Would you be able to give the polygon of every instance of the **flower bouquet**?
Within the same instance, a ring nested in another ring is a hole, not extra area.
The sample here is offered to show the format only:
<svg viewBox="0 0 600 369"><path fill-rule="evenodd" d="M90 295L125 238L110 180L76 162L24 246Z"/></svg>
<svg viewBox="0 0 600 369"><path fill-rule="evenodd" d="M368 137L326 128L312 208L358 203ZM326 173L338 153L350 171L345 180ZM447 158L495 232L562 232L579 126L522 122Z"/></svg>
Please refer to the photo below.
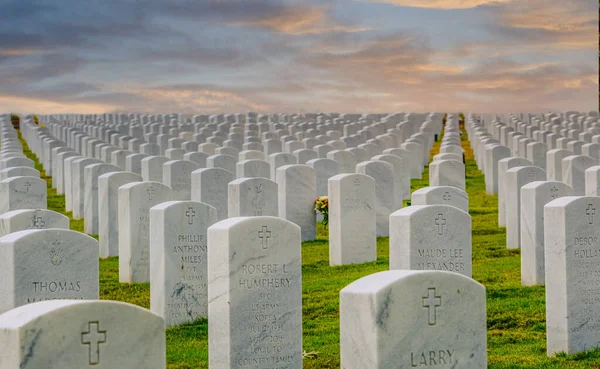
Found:
<svg viewBox="0 0 600 369"><path fill-rule="evenodd" d="M314 210L319 213L323 216L322 224L326 227L327 227L328 221L328 196L319 196L315 201L315 205Z"/></svg>

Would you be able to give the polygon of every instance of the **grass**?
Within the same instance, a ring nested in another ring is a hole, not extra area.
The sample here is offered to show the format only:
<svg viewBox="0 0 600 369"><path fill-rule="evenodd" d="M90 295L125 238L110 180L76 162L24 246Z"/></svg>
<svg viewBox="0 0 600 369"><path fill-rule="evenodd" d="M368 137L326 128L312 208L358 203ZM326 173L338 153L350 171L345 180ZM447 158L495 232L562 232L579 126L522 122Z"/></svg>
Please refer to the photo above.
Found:
<svg viewBox="0 0 600 369"><path fill-rule="evenodd" d="M465 133L462 138L462 144L466 154L466 180L473 225L473 278L483 284L487 291L488 365L493 369L517 368L600 368L600 349L593 350L569 356L561 354L548 358L546 354L544 286L524 287L520 285L520 250L508 250L505 246L505 231L497 226L497 196L485 195L485 186L482 173L478 170ZM340 367L339 350L339 291L348 284L364 276L388 269L388 238L377 238L377 262L329 268L327 232L319 223L317 240L303 243L303 344L305 352L312 354L304 362L304 368L327 369ZM167 360L169 369L208 368L208 325L206 319L167 330ZM118 283L118 261L116 257L100 261L100 298L128 302L149 308L149 283L131 285ZM51 178L47 177L37 159L23 142L25 154L36 162L36 167L48 183L48 208L62 213L72 218L72 214L64 211L64 197L51 188ZM428 167L421 180L412 180L411 187L413 191L428 185ZM71 221L71 228L83 232L83 221ZM432 156L438 152L439 141L432 150Z"/></svg>

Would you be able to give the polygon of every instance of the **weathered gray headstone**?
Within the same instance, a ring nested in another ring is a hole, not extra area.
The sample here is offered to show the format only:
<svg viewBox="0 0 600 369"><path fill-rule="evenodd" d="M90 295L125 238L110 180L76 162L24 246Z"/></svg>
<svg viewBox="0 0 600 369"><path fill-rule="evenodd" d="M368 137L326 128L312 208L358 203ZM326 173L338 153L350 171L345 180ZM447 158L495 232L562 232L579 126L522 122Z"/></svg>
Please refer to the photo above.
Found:
<svg viewBox="0 0 600 369"><path fill-rule="evenodd" d="M376 260L376 244L375 181L372 177L362 174L339 174L329 179L329 261L331 266L338 265L362 263Z"/></svg>
<svg viewBox="0 0 600 369"><path fill-rule="evenodd" d="M525 286L544 285L545 264L544 253L544 206L548 203L560 197L570 196L572 192L571 188L563 182L553 181L536 181L527 184L521 187L520 231L521 255L521 284Z"/></svg>
<svg viewBox="0 0 600 369"><path fill-rule="evenodd" d="M190 201L169 201L158 204L150 209L150 268L152 272L150 276L150 310L164 318L167 326L171 326L193 321L199 318L204 318L208 316L207 308L208 304L207 245L207 228L217 221L217 213L214 207L200 202Z"/></svg>
<svg viewBox="0 0 600 369"><path fill-rule="evenodd" d="M19 306L34 302L55 299L99 299L99 276L98 241L82 233L65 229L38 229L14 232L0 238L0 281L0 312L4 312Z"/></svg>
<svg viewBox="0 0 600 369"><path fill-rule="evenodd" d="M166 357L164 320L149 311L138 306L121 302L97 300L93 301L57 300L40 302L19 307L0 315L0 347L4 348L0 353L0 361L3 369L20 369L59 368L63 369L96 367L103 368L125 368L166 369Z"/></svg>
<svg viewBox="0 0 600 369"><path fill-rule="evenodd" d="M276 176L278 189L278 217L286 219L298 225L301 229L301 241L312 240L316 239L316 215L314 209L314 203L317 197L316 190L316 173L314 169L307 165L294 164L278 167ZM328 160L326 159L316 159L319 160Z"/></svg>
<svg viewBox="0 0 600 369"><path fill-rule="evenodd" d="M40 209L26 209L22 210L15 210L0 214L0 237L15 232L24 230L56 228L69 229L70 222L68 217L52 210Z"/></svg>
<svg viewBox="0 0 600 369"><path fill-rule="evenodd" d="M302 288L300 228L291 222L280 218L260 216L226 219L211 226L208 231L208 263L209 363L211 368L277 368L302 369Z"/></svg>
<svg viewBox="0 0 600 369"><path fill-rule="evenodd" d="M278 216L278 184L266 178L256 177L254 178L240 178L229 182L228 187L228 215L231 219L233 217L256 216Z"/></svg>
<svg viewBox="0 0 600 369"><path fill-rule="evenodd" d="M390 238L389 257L390 269L423 270L440 270L456 272L471 278L472 272L472 260L471 215L453 206L445 205L414 205L394 212L390 217Z"/></svg>
<svg viewBox="0 0 600 369"><path fill-rule="evenodd" d="M545 244L546 322L547 352L549 356L559 352L571 354L600 346L600 326L598 322L598 311L600 311L600 299L598 299L598 280L596 276L600 274L600 264L597 260L600 256L600 227L599 223L600 197L585 196L579 197L567 197L557 198L544 207L544 236Z"/></svg>
<svg viewBox="0 0 600 369"><path fill-rule="evenodd" d="M340 335L341 367L345 369L438 368L487 369L486 330L486 294L484 286L471 279L456 273L437 271L421 271L393 270L372 274L355 281L340 292Z"/></svg>
<svg viewBox="0 0 600 369"><path fill-rule="evenodd" d="M119 246L119 235L118 210L119 206L118 199L118 191L119 187L125 184L133 182L142 182L142 177L134 173L128 172L109 172L98 177L99 229L99 257L104 258L112 256L118 256Z"/></svg>
<svg viewBox="0 0 600 369"><path fill-rule="evenodd" d="M37 177L11 177L4 180L0 181L0 214L13 210L28 209L47 209L47 182Z"/></svg>
<svg viewBox="0 0 600 369"><path fill-rule="evenodd" d="M149 263L149 235L150 231L149 210L153 206L163 202L172 200L172 192L170 188L158 182L132 182L121 186L118 191L119 255L119 282L124 283L150 282Z"/></svg>

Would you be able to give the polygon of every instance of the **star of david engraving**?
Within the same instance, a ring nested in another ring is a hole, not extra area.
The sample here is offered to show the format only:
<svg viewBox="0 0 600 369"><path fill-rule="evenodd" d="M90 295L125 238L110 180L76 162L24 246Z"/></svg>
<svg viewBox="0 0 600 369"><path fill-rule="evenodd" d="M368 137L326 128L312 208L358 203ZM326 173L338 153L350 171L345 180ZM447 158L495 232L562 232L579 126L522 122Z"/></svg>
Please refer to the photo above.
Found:
<svg viewBox="0 0 600 369"><path fill-rule="evenodd" d="M559 191L555 186L550 189L550 191L551 195L550 195L552 199L554 199L558 198L559 194Z"/></svg>

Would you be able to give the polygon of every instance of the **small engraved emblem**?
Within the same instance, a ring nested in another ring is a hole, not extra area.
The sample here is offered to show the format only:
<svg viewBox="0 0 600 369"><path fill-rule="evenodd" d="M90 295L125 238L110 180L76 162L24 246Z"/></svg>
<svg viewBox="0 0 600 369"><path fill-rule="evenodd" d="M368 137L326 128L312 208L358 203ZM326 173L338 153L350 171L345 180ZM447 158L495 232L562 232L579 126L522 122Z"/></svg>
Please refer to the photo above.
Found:
<svg viewBox="0 0 600 369"><path fill-rule="evenodd" d="M155 194L155 191L153 187L149 187L146 192L147 192L148 196L148 199L151 200L153 199L153 195Z"/></svg>
<svg viewBox="0 0 600 369"><path fill-rule="evenodd" d="M589 224L593 224L594 221L595 209L592 204L589 204L587 209L586 210L586 214L588 217Z"/></svg>
<svg viewBox="0 0 600 369"><path fill-rule="evenodd" d="M193 220L195 216L196 213L192 207L189 207L186 212L186 216L188 217L188 224L193 224Z"/></svg>
<svg viewBox="0 0 600 369"><path fill-rule="evenodd" d="M266 226L262 226L262 230L260 231L258 231L258 236L262 241L262 247L263 249L267 249L268 245L268 239L271 238L271 231L268 231L268 227Z"/></svg>
<svg viewBox="0 0 600 369"><path fill-rule="evenodd" d="M533 180L534 179L536 175L534 170L530 170L529 172L529 176L530 180Z"/></svg>
<svg viewBox="0 0 600 369"><path fill-rule="evenodd" d="M33 228L41 229L45 228L45 222L42 217L38 216L34 216L32 220L33 224Z"/></svg>
<svg viewBox="0 0 600 369"><path fill-rule="evenodd" d="M442 306L442 300L441 296L436 296L436 288L428 288L427 296L422 298L422 306L428 310L428 321L429 325L436 325L436 308Z"/></svg>
<svg viewBox="0 0 600 369"><path fill-rule="evenodd" d="M100 358L100 344L106 342L106 331L99 330L99 321L93 322L88 322L88 332L81 332L81 341L83 345L88 345L89 349L89 365L95 365L99 364Z"/></svg>
<svg viewBox="0 0 600 369"><path fill-rule="evenodd" d="M57 266L59 266L65 258L65 254L63 250L59 247L61 243L60 241L56 240L52 242L52 246L50 248L48 252L50 261L52 265Z"/></svg>
<svg viewBox="0 0 600 369"><path fill-rule="evenodd" d="M446 201L450 201L451 199L451 194L449 192L445 192L443 196L443 200Z"/></svg>
<svg viewBox="0 0 600 369"><path fill-rule="evenodd" d="M356 178L354 181L354 186L356 187L360 186L361 183L359 178Z"/></svg>
<svg viewBox="0 0 600 369"><path fill-rule="evenodd" d="M551 198L555 199L559 197L559 191L555 186L550 189L551 196L550 194Z"/></svg>
<svg viewBox="0 0 600 369"><path fill-rule="evenodd" d="M437 218L435 219L435 223L438 227L438 235L443 235L444 231L444 226L445 226L447 222L443 214L438 214Z"/></svg>

